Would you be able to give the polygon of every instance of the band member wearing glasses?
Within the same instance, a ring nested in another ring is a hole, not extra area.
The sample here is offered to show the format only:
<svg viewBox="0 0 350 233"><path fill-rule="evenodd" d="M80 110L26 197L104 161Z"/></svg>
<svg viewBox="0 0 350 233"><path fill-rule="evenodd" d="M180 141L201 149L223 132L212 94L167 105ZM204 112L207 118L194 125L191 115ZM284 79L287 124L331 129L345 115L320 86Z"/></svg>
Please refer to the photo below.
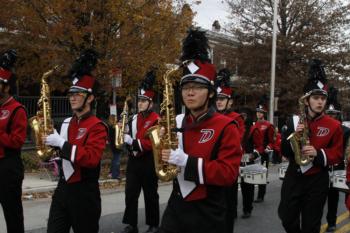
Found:
<svg viewBox="0 0 350 233"><path fill-rule="evenodd" d="M227 202L226 194L227 188L235 182L238 176L239 165L241 157L240 135L235 122L230 118L216 112L214 108L216 91L214 85L216 74L215 68L209 61L207 39L204 32L192 28L183 45L184 46L182 60L191 60L184 66L184 74L180 81L182 99L186 109L186 113L177 117L177 126L179 130L179 147L175 150L163 149L161 153L163 161L176 165L182 169L173 183L173 189L162 219L160 233L191 233L195 232L220 233L226 232Z"/></svg>
<svg viewBox="0 0 350 233"><path fill-rule="evenodd" d="M59 135L56 131L46 137L45 144L59 149L59 159L60 175L57 187L54 192L50 209L47 230L48 233L69 233L71 228L76 232L88 232L95 233L99 232L99 221L101 213L101 201L99 185L98 181L100 173L100 163L102 155L108 139L107 126L92 113L92 104L97 93L97 82L91 73L97 62L97 55L95 51L91 50L85 50L75 62L70 73L73 83L68 92L69 101L74 115L64 121Z"/></svg>

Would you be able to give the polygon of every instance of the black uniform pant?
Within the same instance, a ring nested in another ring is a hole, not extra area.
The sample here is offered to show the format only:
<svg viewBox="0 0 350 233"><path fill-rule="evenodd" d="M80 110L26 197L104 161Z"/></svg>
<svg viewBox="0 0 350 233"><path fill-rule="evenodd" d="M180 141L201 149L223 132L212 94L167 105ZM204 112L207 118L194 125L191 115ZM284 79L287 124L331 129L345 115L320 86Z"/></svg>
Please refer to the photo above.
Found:
<svg viewBox="0 0 350 233"><path fill-rule="evenodd" d="M263 185L258 185L258 195L257 197L261 199L264 199L264 197L266 193L266 186L265 184ZM261 155L261 164L264 165L264 162L266 167L268 170L269 164L269 155L265 153Z"/></svg>
<svg viewBox="0 0 350 233"><path fill-rule="evenodd" d="M275 151L273 151L273 155L272 159L273 159L272 163L274 164L278 164L282 162L281 155Z"/></svg>
<svg viewBox="0 0 350 233"><path fill-rule="evenodd" d="M208 190L208 196L204 199L192 201L185 201L182 197L179 191L173 191L163 215L159 233L222 233L226 232L226 205L225 207L226 199L226 190L222 189L222 193L221 191L211 193Z"/></svg>
<svg viewBox="0 0 350 233"><path fill-rule="evenodd" d="M254 184L245 183L244 180L245 179L242 179L241 184L241 188L243 204L243 212L246 213L251 213L253 209L254 190Z"/></svg>
<svg viewBox="0 0 350 233"><path fill-rule="evenodd" d="M64 181L60 180L59 184L54 193L50 209L47 231L49 233L69 233L72 226L74 233L98 233L99 229L99 221L101 213L101 201L98 181L84 182L79 182L71 184L68 184Z"/></svg>
<svg viewBox="0 0 350 233"><path fill-rule="evenodd" d="M339 190L332 187L330 187L328 191L328 198L327 200L328 204L327 221L329 226L334 226L336 225L337 213L339 197Z"/></svg>
<svg viewBox="0 0 350 233"><path fill-rule="evenodd" d="M22 196L23 169L23 165L19 156L9 155L10 156L0 159L0 203L2 207L7 227L7 233L24 233L24 226L23 209L21 196Z"/></svg>
<svg viewBox="0 0 350 233"><path fill-rule="evenodd" d="M146 220L146 224L150 226L159 226L159 196L157 191L158 189L158 179L155 171L153 157L150 155L143 155L146 157L129 157L126 174L125 201L126 206L123 219L123 223L131 225L136 227L138 222L138 201L140 194L142 188L143 191L145 204Z"/></svg>
<svg viewBox="0 0 350 233"><path fill-rule="evenodd" d="M237 216L237 208L238 184L236 181L235 184L230 187L227 187L226 193L227 195L227 210L226 221L227 223L226 228L226 232L229 233L233 233L234 227L234 220Z"/></svg>
<svg viewBox="0 0 350 233"><path fill-rule="evenodd" d="M317 174L309 175L304 175L291 171L287 170L281 191L281 200L279 206L278 213L283 226L287 233L319 233L320 231L321 220L323 212L323 208L327 197L329 181L328 170L323 170Z"/></svg>

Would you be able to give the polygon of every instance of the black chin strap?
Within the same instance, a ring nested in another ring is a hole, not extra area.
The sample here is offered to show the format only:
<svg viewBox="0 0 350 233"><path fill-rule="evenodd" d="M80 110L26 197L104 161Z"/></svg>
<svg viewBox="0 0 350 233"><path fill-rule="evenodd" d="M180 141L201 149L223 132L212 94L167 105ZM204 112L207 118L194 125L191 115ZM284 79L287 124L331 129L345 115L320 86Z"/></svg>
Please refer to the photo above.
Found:
<svg viewBox="0 0 350 233"><path fill-rule="evenodd" d="M309 104L307 109L311 109L309 110L315 114L315 116L311 119L314 119L318 117L322 114L322 113L323 112L319 113L313 110L310 104L309 99L308 100L308 104Z"/></svg>
<svg viewBox="0 0 350 233"><path fill-rule="evenodd" d="M146 116L151 112L150 107L150 100L148 100L148 105L146 109L147 110L141 111L139 112L145 117Z"/></svg>
<svg viewBox="0 0 350 233"><path fill-rule="evenodd" d="M91 94L87 94L82 105L80 105L82 106L75 110L78 112L82 112L84 110L87 100L90 95Z"/></svg>
<svg viewBox="0 0 350 233"><path fill-rule="evenodd" d="M204 106L208 106L209 108L208 104L210 97L209 99L210 93L209 91L206 99L206 100L203 105L199 106L196 110L200 109L201 110L202 110L206 107Z"/></svg>
<svg viewBox="0 0 350 233"><path fill-rule="evenodd" d="M220 113L223 114L227 113L228 109L228 104L230 99L228 98L226 98L227 100L225 107L223 110L216 110Z"/></svg>

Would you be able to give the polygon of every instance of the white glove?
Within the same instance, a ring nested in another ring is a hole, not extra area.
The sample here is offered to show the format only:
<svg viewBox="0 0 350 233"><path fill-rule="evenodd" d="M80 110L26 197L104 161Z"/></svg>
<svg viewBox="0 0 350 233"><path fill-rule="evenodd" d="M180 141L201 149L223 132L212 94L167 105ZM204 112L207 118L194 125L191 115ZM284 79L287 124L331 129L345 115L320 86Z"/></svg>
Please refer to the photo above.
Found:
<svg viewBox="0 0 350 233"><path fill-rule="evenodd" d="M181 149L177 148L176 150L171 150L170 156L168 162L170 163L181 167L185 167L188 159L188 155Z"/></svg>
<svg viewBox="0 0 350 233"><path fill-rule="evenodd" d="M128 145L132 145L133 141L133 140L129 134L124 134L124 142Z"/></svg>
<svg viewBox="0 0 350 233"><path fill-rule="evenodd" d="M54 129L54 133L51 134L47 136L45 141L45 145L56 147L59 147L61 150L65 142L65 139L60 136L56 130L57 129Z"/></svg>
<svg viewBox="0 0 350 233"><path fill-rule="evenodd" d="M266 154L267 154L273 151L269 146L267 146L264 151Z"/></svg>

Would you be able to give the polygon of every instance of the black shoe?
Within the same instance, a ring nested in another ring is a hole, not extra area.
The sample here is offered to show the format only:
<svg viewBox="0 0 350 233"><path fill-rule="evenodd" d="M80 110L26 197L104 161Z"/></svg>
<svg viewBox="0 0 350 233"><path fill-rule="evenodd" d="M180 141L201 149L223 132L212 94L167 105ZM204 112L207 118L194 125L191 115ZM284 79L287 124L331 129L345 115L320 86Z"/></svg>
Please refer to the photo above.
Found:
<svg viewBox="0 0 350 233"><path fill-rule="evenodd" d="M130 225L128 225L119 233L138 233L138 228Z"/></svg>
<svg viewBox="0 0 350 233"><path fill-rule="evenodd" d="M150 226L147 231L143 232L146 233L158 233L159 228L154 226Z"/></svg>
<svg viewBox="0 0 350 233"><path fill-rule="evenodd" d="M251 217L251 213L249 212L244 212L244 213L241 217L241 218L246 219Z"/></svg>
<svg viewBox="0 0 350 233"><path fill-rule="evenodd" d="M253 201L256 203L260 203L264 201L264 199L262 198L257 198L257 199Z"/></svg>
<svg viewBox="0 0 350 233"><path fill-rule="evenodd" d="M336 226L332 225L329 225L326 230L326 232L334 232L336 230Z"/></svg>

